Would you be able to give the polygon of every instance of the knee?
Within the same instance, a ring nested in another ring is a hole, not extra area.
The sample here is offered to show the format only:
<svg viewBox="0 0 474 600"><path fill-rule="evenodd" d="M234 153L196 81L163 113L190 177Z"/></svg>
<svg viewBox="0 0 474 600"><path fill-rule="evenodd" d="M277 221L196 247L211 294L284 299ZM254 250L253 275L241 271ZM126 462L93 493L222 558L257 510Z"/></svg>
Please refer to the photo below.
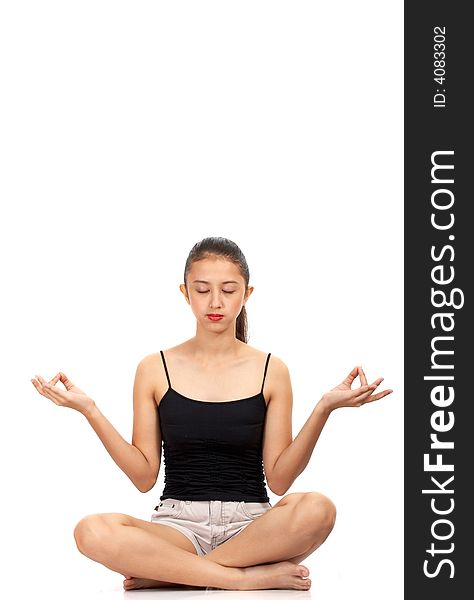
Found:
<svg viewBox="0 0 474 600"><path fill-rule="evenodd" d="M336 508L333 502L326 496L317 492L308 492L300 499L298 509L299 517L299 523L303 530L308 533L312 532L319 536L322 534L325 538L331 532L334 526L336 518Z"/></svg>
<svg viewBox="0 0 474 600"><path fill-rule="evenodd" d="M89 557L96 555L99 550L105 545L107 539L110 534L112 524L115 519L116 521L119 515L111 514L92 514L84 517L78 522L74 529L74 537L79 551Z"/></svg>

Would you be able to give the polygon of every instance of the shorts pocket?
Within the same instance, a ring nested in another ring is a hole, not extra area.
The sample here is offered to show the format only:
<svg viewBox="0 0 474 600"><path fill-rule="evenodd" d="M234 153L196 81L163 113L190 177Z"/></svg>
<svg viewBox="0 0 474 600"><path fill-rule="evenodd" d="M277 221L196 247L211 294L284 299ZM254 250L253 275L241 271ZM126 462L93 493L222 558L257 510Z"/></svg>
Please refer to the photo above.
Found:
<svg viewBox="0 0 474 600"><path fill-rule="evenodd" d="M170 498L158 502L160 503L156 506L152 515L152 518L158 519L161 517L177 518L183 510L184 506L184 500L168 499Z"/></svg>
<svg viewBox="0 0 474 600"><path fill-rule="evenodd" d="M252 520L256 519L261 516L271 508L270 502L249 502L241 501L241 510L244 515Z"/></svg>

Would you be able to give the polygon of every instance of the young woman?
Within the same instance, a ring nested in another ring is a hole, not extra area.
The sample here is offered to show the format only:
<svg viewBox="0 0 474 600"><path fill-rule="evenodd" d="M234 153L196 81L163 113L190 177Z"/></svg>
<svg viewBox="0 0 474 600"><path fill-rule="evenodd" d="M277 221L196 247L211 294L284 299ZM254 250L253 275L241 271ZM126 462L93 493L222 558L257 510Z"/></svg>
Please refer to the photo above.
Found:
<svg viewBox="0 0 474 600"><path fill-rule="evenodd" d="M354 367L342 383L322 396L295 440L292 435L292 391L288 369L280 358L247 345L246 304L254 288L249 285L249 270L244 255L235 243L223 237L210 237L195 244L186 261L183 284L179 287L196 318L196 335L175 347L146 356L137 367L133 392L134 414L132 444L127 443L100 411L94 400L78 388L61 371L48 383L39 375L31 380L37 391L57 404L78 410L85 416L116 463L142 493L152 489L160 471L162 442L165 462L165 486L150 522L119 513L86 515L75 527L74 534L79 552L125 576L124 589L149 587L207 587L234 590L275 589L310 589L309 569L300 563L323 543L333 528L336 511L330 499L315 491L285 494L305 468L330 413L337 408L358 406L384 397L393 390L374 392L384 378L379 378L369 385L361 367ZM283 497L272 507L264 480L272 492ZM359 388L350 388L357 376L361 382ZM66 389L55 386L60 381Z"/></svg>

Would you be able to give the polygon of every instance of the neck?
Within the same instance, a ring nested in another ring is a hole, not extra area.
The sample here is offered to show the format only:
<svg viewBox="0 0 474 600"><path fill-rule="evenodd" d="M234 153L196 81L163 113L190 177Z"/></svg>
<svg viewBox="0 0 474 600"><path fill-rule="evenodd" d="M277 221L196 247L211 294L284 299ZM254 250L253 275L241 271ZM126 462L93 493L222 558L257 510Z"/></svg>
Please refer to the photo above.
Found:
<svg viewBox="0 0 474 600"><path fill-rule="evenodd" d="M235 327L222 332L213 332L201 329L197 325L196 336L191 340L193 353L196 358L206 361L208 359L215 362L215 360L220 358L225 359L235 355L239 352L242 342L235 337Z"/></svg>

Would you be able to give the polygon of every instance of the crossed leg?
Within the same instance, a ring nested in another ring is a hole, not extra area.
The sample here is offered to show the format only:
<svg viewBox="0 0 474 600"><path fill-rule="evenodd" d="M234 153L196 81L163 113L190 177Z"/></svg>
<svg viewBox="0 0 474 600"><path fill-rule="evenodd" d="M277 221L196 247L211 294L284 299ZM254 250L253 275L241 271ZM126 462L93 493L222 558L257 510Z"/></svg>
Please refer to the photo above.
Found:
<svg viewBox="0 0 474 600"><path fill-rule="evenodd" d="M310 589L309 570L299 563L323 543L333 527L335 518L335 507L328 498L315 492L288 494L268 511L251 523L240 533L203 557L199 557L190 541L179 532L163 526L120 514L91 515L81 520L76 527L74 533L79 550L88 557L136 580L148 580L148 587L160 587L180 584L185 586L214 587L225 589ZM262 539L272 540L271 544L261 544ZM165 537L162 529L168 529Z"/></svg>
<svg viewBox="0 0 474 600"><path fill-rule="evenodd" d="M335 523L336 510L330 499L316 492L292 493L284 497L268 511L251 523L237 535L208 553L204 558L228 567L241 567L278 562L284 560L298 564L317 549L327 538ZM262 544L262 540L268 540L272 543Z"/></svg>

